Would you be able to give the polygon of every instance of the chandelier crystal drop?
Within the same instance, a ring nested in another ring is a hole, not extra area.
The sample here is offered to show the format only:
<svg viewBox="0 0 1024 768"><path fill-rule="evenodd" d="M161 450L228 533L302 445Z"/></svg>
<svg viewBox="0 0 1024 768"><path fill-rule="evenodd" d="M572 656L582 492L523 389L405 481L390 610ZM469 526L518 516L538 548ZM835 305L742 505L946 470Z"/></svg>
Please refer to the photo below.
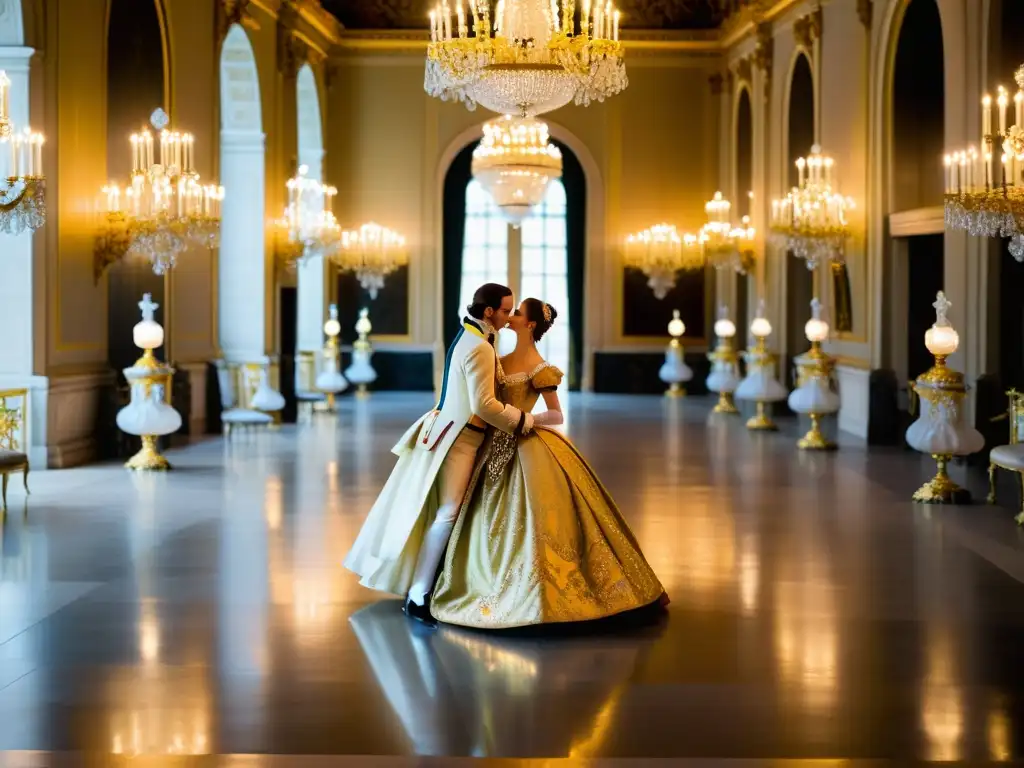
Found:
<svg viewBox="0 0 1024 768"><path fill-rule="evenodd" d="M705 258L698 238L690 234L680 235L674 225L658 224L626 238L624 253L625 267L642 271L648 278L648 284L657 299L664 299L676 283L676 274L681 271L698 271L705 267Z"/></svg>
<svg viewBox="0 0 1024 768"><path fill-rule="evenodd" d="M824 155L818 145L814 145L808 158L799 158L796 162L798 173L798 183L784 199L772 201L770 232L774 241L806 261L808 269L813 269L819 264L828 262L841 263L845 260L845 249L850 230L846 214L855 206L852 198L842 196L833 187L834 159Z"/></svg>
<svg viewBox="0 0 1024 768"><path fill-rule="evenodd" d="M338 248L330 255L341 271L354 273L360 284L369 293L370 299L375 299L384 285L386 277L399 268L408 264L408 251L405 238L396 232L371 221L356 230L341 231Z"/></svg>
<svg viewBox="0 0 1024 768"><path fill-rule="evenodd" d="M468 9L461 0L444 0L430 13L431 39L428 49L424 86L430 96L459 101L472 110L479 104L496 113L536 116L573 102L585 106L618 94L628 86L619 33L620 13L608 2L581 0L578 13L576 0L498 0L492 17L490 0L468 0Z"/></svg>
<svg viewBox="0 0 1024 768"><path fill-rule="evenodd" d="M43 172L42 149L45 139L41 133L33 132L29 126L17 132L9 116L9 106L11 82L5 71L0 70L0 140L7 145L7 170L4 178L0 183L0 231L17 236L27 230L34 231L42 227L46 219L45 192L45 177Z"/></svg>
<svg viewBox="0 0 1024 768"><path fill-rule="evenodd" d="M550 181L562 176L562 155L559 149L549 142L548 126L535 118L506 116L484 124L484 137L473 153L471 169L473 176L490 195L508 222L517 228L534 208L543 202Z"/></svg>
<svg viewBox="0 0 1024 768"><path fill-rule="evenodd" d="M332 202L337 193L336 188L308 177L309 166L301 165L295 177L287 181L288 202L282 218L277 221L279 254L289 268L312 258L328 256L340 245L341 229L332 211Z"/></svg>
<svg viewBox="0 0 1024 768"><path fill-rule="evenodd" d="M151 115L151 125L158 133L159 155L155 155L154 136L148 129L131 136L132 166L131 183L123 190L114 182L102 188L106 210L106 220L96 240L95 255L97 277L107 265L125 256L137 255L151 261L155 274L162 274L175 266L178 256L192 246L217 248L224 188L215 184L202 184L194 166L194 139L191 134L168 131L169 118L161 108Z"/></svg>
<svg viewBox="0 0 1024 768"><path fill-rule="evenodd" d="M982 101L982 131L980 151L973 146L945 155L945 222L947 227L967 231L971 236L1009 238L1009 252L1017 261L1024 261L1024 65L1014 75L1019 88L1013 99L1013 124L1009 125L1010 94L1006 88L998 86L995 105L998 110L998 124L993 120L993 98L986 94Z"/></svg>

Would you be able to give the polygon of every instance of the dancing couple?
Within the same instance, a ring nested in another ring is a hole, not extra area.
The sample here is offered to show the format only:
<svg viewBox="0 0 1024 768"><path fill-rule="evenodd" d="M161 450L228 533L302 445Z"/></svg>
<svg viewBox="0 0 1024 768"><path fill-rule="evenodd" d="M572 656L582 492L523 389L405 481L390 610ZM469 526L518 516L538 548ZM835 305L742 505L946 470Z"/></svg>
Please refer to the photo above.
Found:
<svg viewBox="0 0 1024 768"><path fill-rule="evenodd" d="M496 629L599 619L656 603L668 603L663 589L608 492L570 441L554 428L564 421L557 392L564 374L543 359L535 346L556 320L556 310L538 299L525 299L516 310L512 290L499 284L487 284L477 289L460 332L447 352L441 398L436 408L416 421L392 450L399 458L345 562L364 586L404 597L406 615L431 626L437 621L472 627ZM498 330L508 326L516 333L517 345L513 353L498 359L494 347ZM535 415L531 411L542 396L548 409Z"/></svg>

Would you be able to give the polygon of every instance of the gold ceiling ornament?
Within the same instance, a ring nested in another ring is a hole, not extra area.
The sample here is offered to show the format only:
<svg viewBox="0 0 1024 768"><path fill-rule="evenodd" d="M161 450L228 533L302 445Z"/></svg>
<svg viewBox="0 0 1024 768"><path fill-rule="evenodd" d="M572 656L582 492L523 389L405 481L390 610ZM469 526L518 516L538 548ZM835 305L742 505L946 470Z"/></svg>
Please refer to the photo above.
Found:
<svg viewBox="0 0 1024 768"><path fill-rule="evenodd" d="M675 285L677 273L681 271L698 271L705 267L705 256L696 236L689 234L680 235L675 226L662 223L626 237L624 248L625 267L642 271L648 278L648 284L657 299L664 299Z"/></svg>
<svg viewBox="0 0 1024 768"><path fill-rule="evenodd" d="M576 0L497 0L492 19L490 0L468 0L468 9L461 0L443 0L430 14L431 41L428 47L424 87L430 96L462 102L471 110L479 104L498 114L534 116L560 108L571 102L585 106L620 93L628 84L619 32L620 13L609 2L581 0L578 13Z"/></svg>
<svg viewBox="0 0 1024 768"><path fill-rule="evenodd" d="M154 135L147 129L131 136L132 166L131 183L123 190L115 182L102 187L106 216L95 238L94 265L97 280L108 265L128 255L138 255L151 261L155 274L162 274L174 267L177 257L191 246L217 247L224 188L215 184L202 185L194 166L194 138L191 134L168 131L169 118L161 108L152 113L150 123L157 133L159 156L155 154Z"/></svg>
<svg viewBox="0 0 1024 768"><path fill-rule="evenodd" d="M517 229L534 208L543 202L550 181L562 176L562 155L559 149L549 142L548 125L532 117L513 117L507 115L484 124L484 138L472 154L472 175L490 195L508 222Z"/></svg>
<svg viewBox="0 0 1024 768"><path fill-rule="evenodd" d="M396 232L378 224L371 222L361 226L358 230L346 230L341 232L339 246L330 256L341 271L354 273L360 284L368 293L371 299L375 299L384 285L385 277L409 263L409 254L405 238Z"/></svg>
<svg viewBox="0 0 1024 768"><path fill-rule="evenodd" d="M737 227L731 223L731 204L720 192L716 192L712 199L704 207L709 222L703 226L698 236L698 241L705 254L706 261L718 270L733 269L742 275L753 265L754 243L756 229L751 225L749 216L744 216Z"/></svg>
<svg viewBox="0 0 1024 768"><path fill-rule="evenodd" d="M308 177L309 167L301 164L295 176L286 182L288 202L282 217L275 222L278 257L290 270L309 259L331 255L340 245L341 229L332 211L332 202L337 193L337 188Z"/></svg>
<svg viewBox="0 0 1024 768"><path fill-rule="evenodd" d="M827 262L840 263L845 262L845 246L851 232L846 214L855 207L854 199L839 194L834 187L834 159L822 153L820 146L814 145L808 158L797 158L798 183L785 198L772 200L770 232L773 240L807 262L808 269L814 269L818 264Z"/></svg>
<svg viewBox="0 0 1024 768"><path fill-rule="evenodd" d="M42 147L45 142L44 136L27 126L17 131L9 115L11 81L4 70L0 70L0 141L6 143L7 169L4 178L0 183L0 232L17 235L27 230L34 231L42 227L46 219L45 192L45 176L43 170Z"/></svg>
<svg viewBox="0 0 1024 768"><path fill-rule="evenodd" d="M990 94L983 96L981 151L973 146L945 155L945 222L947 227L966 231L973 236L1010 238L1009 253L1019 261L1024 261L1024 65L1014 75L1019 88L1012 100L1014 109L1013 124L1009 125L1010 94L1006 88L998 85L995 105L998 110L998 124L993 119L993 100Z"/></svg>

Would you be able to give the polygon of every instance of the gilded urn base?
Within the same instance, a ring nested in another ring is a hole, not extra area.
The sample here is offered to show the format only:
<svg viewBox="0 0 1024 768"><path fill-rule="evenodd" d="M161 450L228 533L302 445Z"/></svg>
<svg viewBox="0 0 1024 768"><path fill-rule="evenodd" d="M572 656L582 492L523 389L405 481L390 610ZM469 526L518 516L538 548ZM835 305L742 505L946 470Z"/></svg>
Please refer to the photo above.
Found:
<svg viewBox="0 0 1024 768"><path fill-rule="evenodd" d="M800 450L813 451L832 451L836 450L838 446L833 442L827 439L820 429L820 422L821 414L809 414L812 424L811 428L798 442L798 447Z"/></svg>
<svg viewBox="0 0 1024 768"><path fill-rule="evenodd" d="M767 414L764 402L756 402L757 409L755 415L750 418L746 423L746 429L753 431L777 431L778 427Z"/></svg>
<svg viewBox="0 0 1024 768"><path fill-rule="evenodd" d="M734 402L732 392L719 392L719 399L713 410L714 413L736 414L740 413Z"/></svg>
<svg viewBox="0 0 1024 768"><path fill-rule="evenodd" d="M142 449L126 462L125 467L133 471L166 471L171 469L170 463L157 449L157 436L142 436Z"/></svg>
<svg viewBox="0 0 1024 768"><path fill-rule="evenodd" d="M686 391L684 386L680 383L673 383L665 392L665 397L672 398L680 398L686 396Z"/></svg>
<svg viewBox="0 0 1024 768"><path fill-rule="evenodd" d="M934 456L938 466L936 475L927 483L915 492L912 498L914 502L928 504L970 504L971 496L968 490L963 488L950 479L947 472L947 466L950 456Z"/></svg>

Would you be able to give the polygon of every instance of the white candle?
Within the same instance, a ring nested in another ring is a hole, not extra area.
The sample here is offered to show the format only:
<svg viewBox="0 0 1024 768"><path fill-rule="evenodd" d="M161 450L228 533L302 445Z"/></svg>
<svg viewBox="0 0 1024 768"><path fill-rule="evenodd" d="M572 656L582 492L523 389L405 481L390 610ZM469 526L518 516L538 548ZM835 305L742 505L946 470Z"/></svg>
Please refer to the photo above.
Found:
<svg viewBox="0 0 1024 768"><path fill-rule="evenodd" d="M1005 136L1007 127L1006 124L1008 101L1008 96L1006 90L1000 85L997 103L998 103L1000 113L999 118L999 131L1001 135Z"/></svg>
<svg viewBox="0 0 1024 768"><path fill-rule="evenodd" d="M1014 97L1015 107L1015 125L1021 128L1024 128L1024 90L1018 90Z"/></svg>
<svg viewBox="0 0 1024 768"><path fill-rule="evenodd" d="M951 173L952 163L952 157L948 154L944 155L945 185L946 193L948 194L952 192L952 177Z"/></svg>
<svg viewBox="0 0 1024 768"><path fill-rule="evenodd" d="M436 43L438 38L437 31L437 16L435 11L431 11L430 14L431 41Z"/></svg>
<svg viewBox="0 0 1024 768"><path fill-rule="evenodd" d="M9 100L10 80L4 71L0 70L0 118L5 120L9 118Z"/></svg>
<svg viewBox="0 0 1024 768"><path fill-rule="evenodd" d="M617 42L619 41L619 33L620 13L617 9L614 13L613 40Z"/></svg>
<svg viewBox="0 0 1024 768"><path fill-rule="evenodd" d="M590 34L589 26L590 22L591 0L583 0L581 15L581 34L586 35Z"/></svg>

